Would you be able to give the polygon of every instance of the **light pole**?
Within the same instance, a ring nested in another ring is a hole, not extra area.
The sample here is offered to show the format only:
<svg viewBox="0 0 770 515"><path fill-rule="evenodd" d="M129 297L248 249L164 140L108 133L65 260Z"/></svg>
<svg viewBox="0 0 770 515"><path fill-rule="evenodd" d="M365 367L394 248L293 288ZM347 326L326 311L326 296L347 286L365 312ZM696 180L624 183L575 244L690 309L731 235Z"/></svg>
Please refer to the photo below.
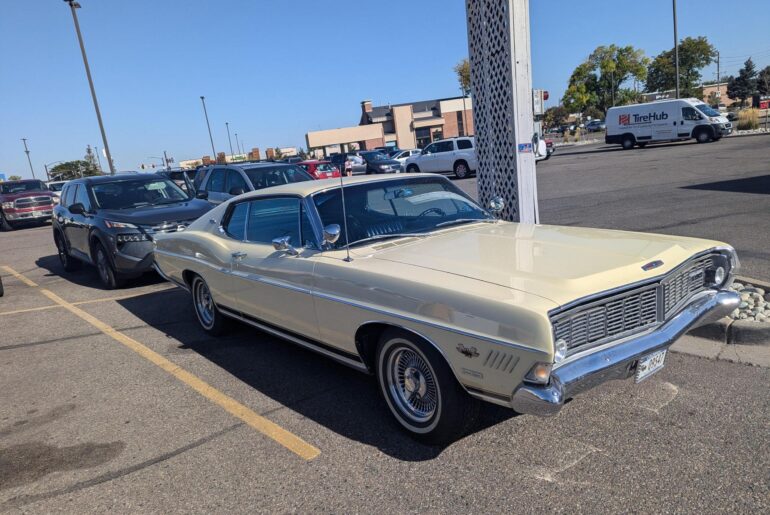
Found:
<svg viewBox="0 0 770 515"><path fill-rule="evenodd" d="M680 97L680 89L679 56L678 33L677 24L677 13L676 0L672 0L673 4L673 17L675 52L675 64L676 86L676 98L679 99Z"/></svg>
<svg viewBox="0 0 770 515"><path fill-rule="evenodd" d="M229 146L231 154L230 155L232 156L234 154L232 144L229 128L229 122L226 122L226 125L228 137Z"/></svg>
<svg viewBox="0 0 770 515"><path fill-rule="evenodd" d="M216 160L216 152L214 146L213 138L208 117L207 112L205 101L205 96L200 96L202 103L205 117L210 138L211 145L212 149L213 159Z"/></svg>
<svg viewBox="0 0 770 515"><path fill-rule="evenodd" d="M103 169L102 167L100 158L98 148L97 146L94 147L100 174L101 173L103 173Z"/></svg>
<svg viewBox="0 0 770 515"><path fill-rule="evenodd" d="M24 144L25 152L27 156L29 164L33 179L36 179L33 167L31 161L30 156L30 152L27 146L27 140L26 138L22 138L23 144Z"/></svg>
<svg viewBox="0 0 770 515"><path fill-rule="evenodd" d="M235 133L236 142L239 154L241 154L243 153L241 147L238 136L238 133Z"/></svg>
<svg viewBox="0 0 770 515"><path fill-rule="evenodd" d="M97 118L101 133L111 175L115 175L115 170L104 127L90 70L82 37L76 12L77 9L82 7L76 0L64 0L70 7L78 39L93 101Z"/></svg>

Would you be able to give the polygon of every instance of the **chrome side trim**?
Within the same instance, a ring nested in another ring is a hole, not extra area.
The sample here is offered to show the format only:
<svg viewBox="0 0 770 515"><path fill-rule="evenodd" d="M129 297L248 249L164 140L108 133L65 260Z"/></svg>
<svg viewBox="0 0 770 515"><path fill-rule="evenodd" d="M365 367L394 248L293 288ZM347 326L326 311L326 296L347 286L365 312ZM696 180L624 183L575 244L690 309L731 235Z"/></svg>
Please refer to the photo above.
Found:
<svg viewBox="0 0 770 515"><path fill-rule="evenodd" d="M232 270L231 275L254 282L260 283L306 294L312 294L312 290L290 284L284 281L279 280L262 276L256 274L237 270Z"/></svg>
<svg viewBox="0 0 770 515"><path fill-rule="evenodd" d="M362 372L368 373L368 369L363 363L329 351L309 341L279 330L276 328L261 323L256 320L242 316L240 313L218 305L218 308L223 314L259 329L263 331L312 351L323 355L340 363Z"/></svg>

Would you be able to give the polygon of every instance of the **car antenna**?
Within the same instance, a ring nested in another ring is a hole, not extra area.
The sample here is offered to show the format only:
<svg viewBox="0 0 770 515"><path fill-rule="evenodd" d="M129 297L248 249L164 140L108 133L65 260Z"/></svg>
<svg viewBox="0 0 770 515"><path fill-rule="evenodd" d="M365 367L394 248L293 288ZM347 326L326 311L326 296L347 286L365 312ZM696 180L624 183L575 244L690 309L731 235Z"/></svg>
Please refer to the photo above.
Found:
<svg viewBox="0 0 770 515"><path fill-rule="evenodd" d="M343 260L350 263L352 260L350 256L349 247L348 229L345 199L343 179L343 175L341 172L340 177L340 184L342 204L343 220L343 224L345 236L346 247L347 257Z"/></svg>

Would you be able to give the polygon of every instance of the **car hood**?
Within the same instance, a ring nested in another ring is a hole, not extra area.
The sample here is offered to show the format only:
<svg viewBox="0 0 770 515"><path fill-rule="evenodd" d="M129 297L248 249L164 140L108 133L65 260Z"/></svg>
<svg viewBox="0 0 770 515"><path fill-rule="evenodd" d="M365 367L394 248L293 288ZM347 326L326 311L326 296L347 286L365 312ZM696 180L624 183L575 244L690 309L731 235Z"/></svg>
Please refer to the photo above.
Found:
<svg viewBox="0 0 770 515"><path fill-rule="evenodd" d="M28 191L12 194L0 194L0 199L6 202L14 201L18 199L31 197L46 196L51 196L54 194L49 190L35 190L33 191Z"/></svg>
<svg viewBox="0 0 770 515"><path fill-rule="evenodd" d="M211 204L198 198L173 204L167 204L155 206L146 206L134 209L118 210L100 210L99 214L105 219L142 225L151 225L163 222L194 220L198 218L207 212L212 208Z"/></svg>
<svg viewBox="0 0 770 515"><path fill-rule="evenodd" d="M425 238L385 242L356 250L356 253L371 252L370 257L448 273L533 294L562 305L586 296L658 276L671 270L698 252L721 245L717 242L676 236L571 227L520 224L503 222L495 224L479 224L446 230ZM642 266L658 259L664 264L649 271L642 270Z"/></svg>

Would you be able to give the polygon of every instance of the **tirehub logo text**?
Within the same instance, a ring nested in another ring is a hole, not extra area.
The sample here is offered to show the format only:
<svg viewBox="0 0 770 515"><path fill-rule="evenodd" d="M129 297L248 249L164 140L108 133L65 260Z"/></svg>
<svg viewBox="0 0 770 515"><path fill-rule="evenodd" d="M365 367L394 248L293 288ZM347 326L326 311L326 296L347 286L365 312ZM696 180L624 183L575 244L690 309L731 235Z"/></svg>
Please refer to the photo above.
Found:
<svg viewBox="0 0 770 515"><path fill-rule="evenodd" d="M624 125L645 124L657 121L666 120L669 115L665 112L655 112L647 114L623 114L619 115L619 125Z"/></svg>

